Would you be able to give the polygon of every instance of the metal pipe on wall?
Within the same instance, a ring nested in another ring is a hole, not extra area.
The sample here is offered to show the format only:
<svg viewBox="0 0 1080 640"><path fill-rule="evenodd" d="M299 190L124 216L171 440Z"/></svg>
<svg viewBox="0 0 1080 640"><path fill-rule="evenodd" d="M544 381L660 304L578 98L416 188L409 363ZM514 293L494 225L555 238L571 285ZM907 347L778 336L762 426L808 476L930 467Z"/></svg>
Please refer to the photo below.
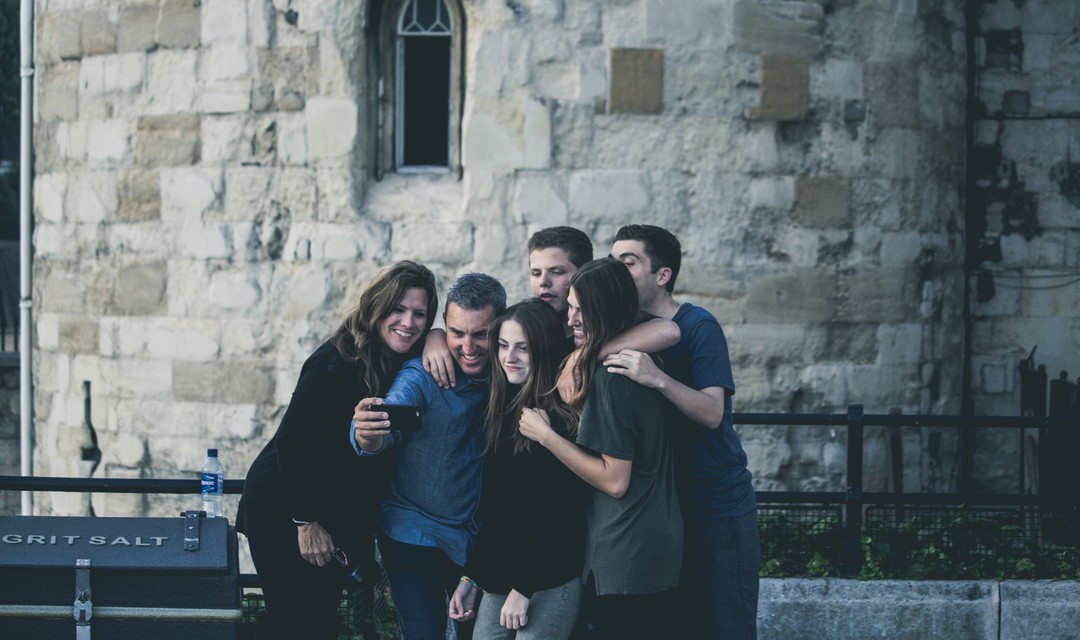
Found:
<svg viewBox="0 0 1080 640"><path fill-rule="evenodd" d="M33 439L32 344L31 304L32 294L31 276L32 262L32 144L34 52L33 47L33 0L20 0L20 79L21 87L20 110L20 165L19 188L20 216L20 318L19 327L20 389L20 454L21 476L33 476ZM33 511L33 493L24 490L21 494L21 514L30 516Z"/></svg>

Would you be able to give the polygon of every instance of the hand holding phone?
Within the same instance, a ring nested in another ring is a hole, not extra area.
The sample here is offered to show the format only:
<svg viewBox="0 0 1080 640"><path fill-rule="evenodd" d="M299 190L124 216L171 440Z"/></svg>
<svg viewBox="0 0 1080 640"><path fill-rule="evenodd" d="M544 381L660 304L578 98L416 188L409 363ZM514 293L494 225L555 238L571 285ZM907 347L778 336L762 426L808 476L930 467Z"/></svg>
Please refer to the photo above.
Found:
<svg viewBox="0 0 1080 640"><path fill-rule="evenodd" d="M422 426L421 413L419 407L408 405L379 404L369 406L369 411L381 411L388 414L390 423L390 429L403 432L416 431L420 430Z"/></svg>

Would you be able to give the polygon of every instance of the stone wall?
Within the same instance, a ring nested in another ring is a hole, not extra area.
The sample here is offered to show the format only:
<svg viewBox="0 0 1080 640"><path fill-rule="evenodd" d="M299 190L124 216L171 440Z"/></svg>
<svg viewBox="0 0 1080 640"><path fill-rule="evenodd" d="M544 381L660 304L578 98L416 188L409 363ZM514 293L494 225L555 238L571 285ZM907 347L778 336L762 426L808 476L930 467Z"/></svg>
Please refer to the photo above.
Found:
<svg viewBox="0 0 1080 640"><path fill-rule="evenodd" d="M621 223L646 222L667 226L682 238L686 253L676 297L706 305L725 325L737 375L736 411L833 412L861 402L868 412L953 413L961 409L963 357L963 184L965 35L961 4L953 0L745 0L465 1L460 174L374 176L376 96L368 2L336 0L42 0L38 1L35 133L35 337L36 473L75 476L83 429L81 382L93 382L93 414L104 456L100 476L194 478L207 446L218 446L229 477L240 477L277 425L304 357L332 330L372 275L389 261L413 257L434 268L443 285L464 269L488 271L505 281L513 299L526 294L524 243L531 231L559 223L586 229L602 254ZM829 430L771 427L743 433L759 489L840 488L842 451ZM910 438L911 489L949 485L949 435L930 461L925 434ZM173 513L184 499L111 495L94 497L98 514ZM59 494L37 498L41 513L78 512L83 502ZM868 450L868 474L880 456L880 437Z"/></svg>
<svg viewBox="0 0 1080 640"><path fill-rule="evenodd" d="M1052 380L1067 371L1074 382L1080 371L1080 271L1080 88L1076 87L1074 70L1080 61L1080 44L1076 37L1080 8L1076 2L1016 2L979 2L978 92L972 156L968 213L970 288L972 292L971 369L974 408L985 414L1018 415L1020 408L1018 364L1035 350L1035 365L1045 365ZM1016 433L982 434L977 442L975 466L984 485L1016 487L1016 479L993 461L1001 448L1016 449Z"/></svg>

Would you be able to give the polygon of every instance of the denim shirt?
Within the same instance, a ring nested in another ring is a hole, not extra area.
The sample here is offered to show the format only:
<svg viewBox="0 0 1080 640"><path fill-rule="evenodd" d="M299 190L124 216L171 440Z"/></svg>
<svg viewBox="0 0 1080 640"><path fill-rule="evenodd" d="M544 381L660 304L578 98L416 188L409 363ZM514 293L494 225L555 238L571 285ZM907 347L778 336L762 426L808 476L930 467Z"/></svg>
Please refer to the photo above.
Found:
<svg viewBox="0 0 1080 640"><path fill-rule="evenodd" d="M456 369L456 385L450 389L441 389L424 369L420 357L405 363L384 399L386 403L420 406L423 426L419 431L406 433L391 431L386 445L398 448L398 460L380 511L380 526L383 533L401 543L441 548L455 563L463 566L479 528L475 517L481 491L484 412L488 398L488 378L473 378ZM353 435L349 437L360 456L378 454L360 450Z"/></svg>

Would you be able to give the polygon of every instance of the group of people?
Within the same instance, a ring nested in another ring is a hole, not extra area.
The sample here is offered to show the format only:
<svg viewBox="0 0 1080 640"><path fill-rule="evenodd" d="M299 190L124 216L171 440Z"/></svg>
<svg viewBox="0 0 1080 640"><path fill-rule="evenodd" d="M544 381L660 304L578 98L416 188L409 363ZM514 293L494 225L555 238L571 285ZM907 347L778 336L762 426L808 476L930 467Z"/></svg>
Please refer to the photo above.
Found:
<svg viewBox="0 0 1080 640"><path fill-rule="evenodd" d="M665 228L629 224L618 231L609 256L592 261L592 242L581 230L558 226L534 233L527 246L532 297L507 308L504 286L487 274L465 273L447 291L442 330L431 328L438 304L433 274L409 260L391 265L376 277L333 337L308 357L279 429L249 470L236 526L246 534L275 632L282 638L335 638L342 579L357 565L370 561L376 538L405 639L443 639L450 619L459 638L755 638L760 555L754 494L746 457L731 422L731 397L735 389L724 333L710 312L671 296L681 265L681 243ZM423 419L420 430L398 430L382 405L417 406Z"/></svg>

